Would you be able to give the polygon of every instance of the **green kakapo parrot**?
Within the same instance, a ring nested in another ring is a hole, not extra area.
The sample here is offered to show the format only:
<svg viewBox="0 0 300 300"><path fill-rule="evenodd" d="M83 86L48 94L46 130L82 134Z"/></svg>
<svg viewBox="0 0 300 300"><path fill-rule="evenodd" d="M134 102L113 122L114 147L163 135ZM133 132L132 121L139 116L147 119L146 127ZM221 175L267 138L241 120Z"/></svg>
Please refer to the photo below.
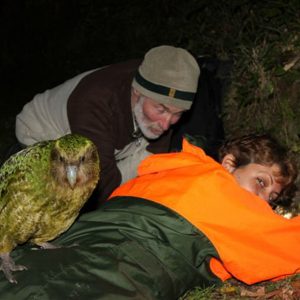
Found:
<svg viewBox="0 0 300 300"><path fill-rule="evenodd" d="M99 179L100 165L96 146L88 139L80 135L70 134L58 139L36 143L10 157L2 166L0 170L0 257L2 261L0 267L7 279L13 283L17 283L11 272L27 269L21 265L16 265L10 256L10 252L19 244L29 242L44 248L56 248L47 242L52 240L70 227L78 215L80 210L95 188Z"/></svg>

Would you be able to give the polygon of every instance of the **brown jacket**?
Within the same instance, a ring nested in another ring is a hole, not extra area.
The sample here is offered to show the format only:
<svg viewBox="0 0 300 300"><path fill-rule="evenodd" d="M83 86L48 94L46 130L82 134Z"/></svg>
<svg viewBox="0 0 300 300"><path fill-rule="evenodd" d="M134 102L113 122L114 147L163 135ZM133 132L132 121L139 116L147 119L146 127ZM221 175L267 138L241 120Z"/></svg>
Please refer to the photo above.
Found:
<svg viewBox="0 0 300 300"><path fill-rule="evenodd" d="M114 154L116 149L121 150L128 144L134 140L132 136L133 130L133 123L131 107L131 84L135 73L142 60L132 60L126 62L112 65L95 71L89 74L81 80L68 99L67 110L71 131L73 133L78 133L87 136L95 143L98 148L100 157L101 169L99 189L97 197L102 201L106 199L116 187L120 185L121 181L121 175L117 167ZM154 153L168 152L171 132L154 141L150 141L147 150Z"/></svg>

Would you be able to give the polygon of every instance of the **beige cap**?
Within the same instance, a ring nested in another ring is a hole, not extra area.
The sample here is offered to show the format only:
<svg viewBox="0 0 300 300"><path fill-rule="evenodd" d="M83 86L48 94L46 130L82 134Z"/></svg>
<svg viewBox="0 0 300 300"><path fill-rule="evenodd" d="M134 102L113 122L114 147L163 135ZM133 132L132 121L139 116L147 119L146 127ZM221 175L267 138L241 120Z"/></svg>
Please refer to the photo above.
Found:
<svg viewBox="0 0 300 300"><path fill-rule="evenodd" d="M146 54L143 61L140 66L132 84L135 89L145 96L163 104L172 105L184 109L189 109L191 106L197 90L199 75L200 77L200 69L196 60L187 50L171 46L164 45L150 49Z"/></svg>

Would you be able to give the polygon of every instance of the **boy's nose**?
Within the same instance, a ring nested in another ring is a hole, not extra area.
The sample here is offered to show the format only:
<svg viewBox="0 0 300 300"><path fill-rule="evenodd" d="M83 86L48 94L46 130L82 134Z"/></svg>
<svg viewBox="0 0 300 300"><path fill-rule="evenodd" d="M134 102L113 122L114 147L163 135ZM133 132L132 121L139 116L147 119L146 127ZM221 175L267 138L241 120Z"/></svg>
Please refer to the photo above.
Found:
<svg viewBox="0 0 300 300"><path fill-rule="evenodd" d="M263 199L268 202L272 201L272 189L268 189L268 187L266 190L258 194L260 195L257 195Z"/></svg>

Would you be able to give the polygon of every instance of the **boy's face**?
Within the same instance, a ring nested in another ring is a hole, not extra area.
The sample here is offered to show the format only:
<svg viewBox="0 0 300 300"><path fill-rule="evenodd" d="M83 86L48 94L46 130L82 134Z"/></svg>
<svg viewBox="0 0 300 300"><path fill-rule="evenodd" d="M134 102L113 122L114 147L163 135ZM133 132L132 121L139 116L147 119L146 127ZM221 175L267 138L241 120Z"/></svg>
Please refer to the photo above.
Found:
<svg viewBox="0 0 300 300"><path fill-rule="evenodd" d="M231 172L236 179L240 186L249 191L255 194L266 201L269 202L273 201L277 199L282 190L283 186L275 181L276 174L280 174L280 170L278 165L267 166L254 163L249 164L241 167L236 168Z"/></svg>

